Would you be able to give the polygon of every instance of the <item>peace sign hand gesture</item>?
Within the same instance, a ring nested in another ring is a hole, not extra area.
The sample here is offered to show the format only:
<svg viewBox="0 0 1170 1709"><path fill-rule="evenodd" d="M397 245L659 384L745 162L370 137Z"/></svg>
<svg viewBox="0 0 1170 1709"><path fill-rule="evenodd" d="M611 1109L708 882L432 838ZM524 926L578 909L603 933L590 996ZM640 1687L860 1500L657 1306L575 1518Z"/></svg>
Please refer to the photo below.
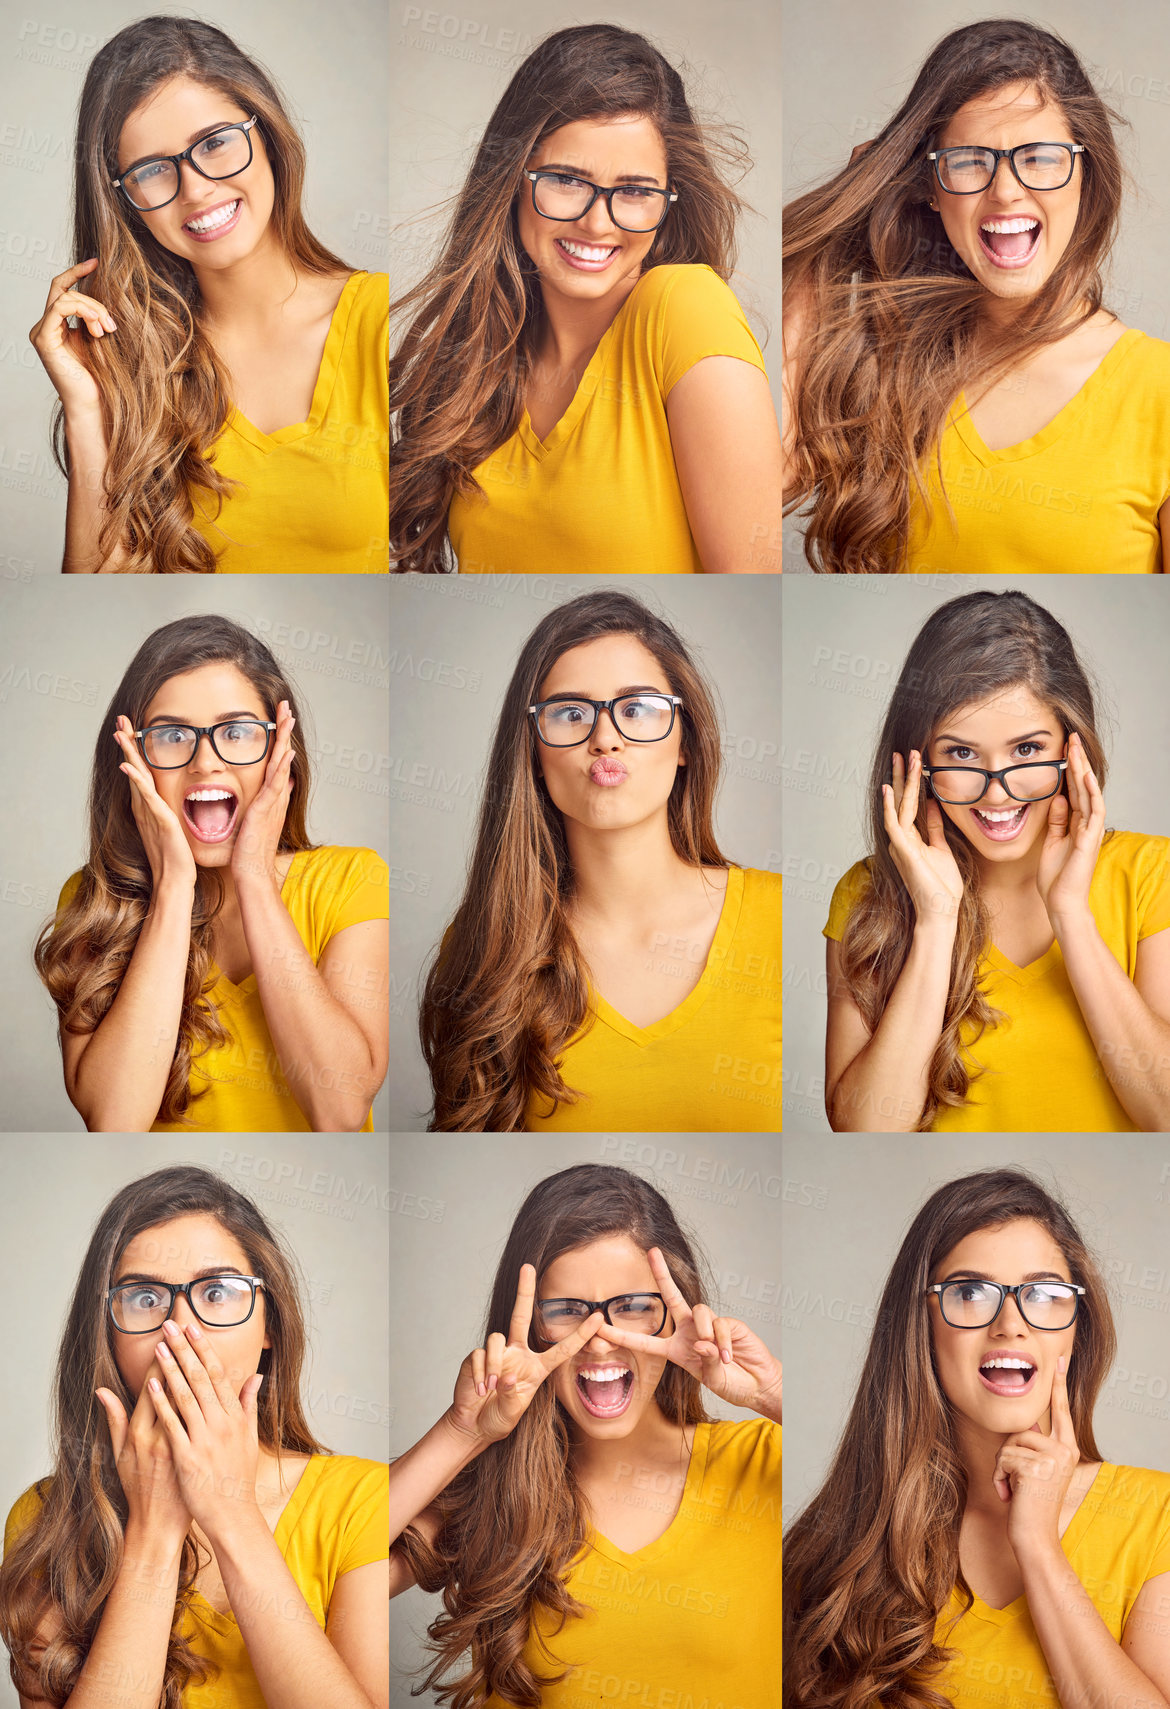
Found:
<svg viewBox="0 0 1170 1709"><path fill-rule="evenodd" d="M1080 1455L1069 1408L1065 1370L1066 1360L1062 1355L1053 1382L1050 1410L1053 1434L1045 1437L1037 1424L1007 1437L1001 1447L994 1467L994 1485L1001 1500L1011 1502L1007 1527L1008 1540L1018 1559L1031 1548L1043 1549L1059 1545L1061 1508Z"/></svg>
<svg viewBox="0 0 1170 1709"><path fill-rule="evenodd" d="M584 1345L604 1322L602 1312L594 1311L576 1330L541 1354L529 1347L529 1332L535 1303L536 1271L530 1263L521 1268L507 1340L499 1331L488 1336L486 1346L475 1350L464 1359L456 1383L452 1406L448 1415L455 1428L483 1443L501 1440L513 1430L545 1379Z"/></svg>
<svg viewBox="0 0 1170 1709"><path fill-rule="evenodd" d="M712 1315L710 1308L701 1302L690 1308L673 1280L661 1250L655 1247L648 1252L651 1269L675 1325L671 1337L651 1336L606 1325L604 1339L639 1353L666 1357L688 1371L728 1404L754 1411L777 1422L781 1421L781 1366L764 1344L742 1321Z"/></svg>

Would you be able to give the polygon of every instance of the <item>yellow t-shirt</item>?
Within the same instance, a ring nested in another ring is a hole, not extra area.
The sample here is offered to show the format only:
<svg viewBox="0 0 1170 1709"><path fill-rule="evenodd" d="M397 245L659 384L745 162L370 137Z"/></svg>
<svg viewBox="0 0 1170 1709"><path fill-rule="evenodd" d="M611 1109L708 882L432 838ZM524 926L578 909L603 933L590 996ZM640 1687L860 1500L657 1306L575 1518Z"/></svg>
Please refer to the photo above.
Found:
<svg viewBox="0 0 1170 1709"><path fill-rule="evenodd" d="M324 1630L335 1585L343 1573L389 1558L389 1467L383 1463L358 1457L313 1455L306 1466L275 1528L275 1542L318 1625ZM266 1709L236 1618L218 1613L196 1592L179 1628L195 1653L215 1664L221 1671L202 1684L189 1683L182 1696L186 1709ZM41 1505L34 1486L17 1500L7 1518L4 1540L5 1552L36 1515Z"/></svg>
<svg viewBox="0 0 1170 1709"><path fill-rule="evenodd" d="M592 1611L556 1632L557 1620L538 1613L534 1626L558 1665L572 1669L562 1684L543 1688L541 1709L599 1709L603 1705L652 1705L657 1709L779 1709L781 1699L780 1580L781 1550L781 1429L769 1420L698 1423L680 1509L664 1535L630 1555L596 1532L567 1575L568 1590ZM532 1637L522 1654L542 1676L557 1670ZM494 1694L486 1709L505 1709ZM655 1501L650 1488L642 1499Z"/></svg>
<svg viewBox="0 0 1170 1709"><path fill-rule="evenodd" d="M559 1105L554 1115L546 1115L547 1099L531 1095L525 1114L525 1132L779 1131L781 1126L781 877L764 871L731 867L717 930L700 981L676 1009L647 1028L635 1026L594 991L585 1028L565 1047L560 1066L566 1085L584 1095L578 1102Z"/></svg>
<svg viewBox="0 0 1170 1709"><path fill-rule="evenodd" d="M389 573L389 399L388 395L389 275L357 271L348 278L335 309L324 350L308 419L267 434L232 407L210 456L220 472L242 483L216 517L214 496L202 489L192 494L196 528L219 554L217 573Z"/></svg>
<svg viewBox="0 0 1170 1709"><path fill-rule="evenodd" d="M190 1081L192 1093L204 1093L189 1106L186 1120L171 1124L155 1122L151 1132L254 1132L309 1131L309 1123L287 1086L263 1011L255 973L237 985L220 972L209 994L229 1035L229 1042L194 1059ZM388 920L389 869L384 859L367 847L323 847L295 853L280 894L314 963L318 963L330 939L346 927L367 920ZM75 872L62 888L57 912L74 896L82 876ZM372 1131L372 1115L368 1115L361 1131Z"/></svg>
<svg viewBox="0 0 1170 1709"><path fill-rule="evenodd" d="M956 517L953 525L939 492L933 457L926 472L933 514L928 526L917 491L913 492L906 568L913 573L1027 574L1032 572L1151 573L1163 570L1158 511L1170 496L1170 343L1128 328L1071 401L1036 436L997 451L986 446L967 415L965 399L960 395L940 440L944 487Z"/></svg>
<svg viewBox="0 0 1170 1709"><path fill-rule="evenodd" d="M537 438L526 411L515 434L472 471L485 496L455 497L449 508L448 531L462 574L661 574L702 572L675 467L665 402L675 383L699 361L714 354L735 357L765 370L758 344L730 287L705 265L661 265L644 272L601 339L566 411L543 441Z"/></svg>
<svg viewBox="0 0 1170 1709"><path fill-rule="evenodd" d="M990 943L978 963L980 982L990 1004L1004 1016L975 1042L963 1040L967 1060L982 1065L986 1071L973 1081L964 1106L939 1109L930 1131L1003 1132L1138 1132L1116 1096L1098 1058L1071 985L1056 941L1028 967L1019 967ZM1134 978L1138 941L1170 927L1170 838L1115 831L1102 845L1090 887L1089 906L1102 936L1128 977ZM868 864L862 860L849 869L836 886L824 935L840 941L854 904L868 882Z"/></svg>
<svg viewBox="0 0 1170 1709"><path fill-rule="evenodd" d="M1170 1571L1170 1473L1105 1463L1062 1538L1062 1548L1115 1642L1120 1642L1128 1617L1144 1583ZM1024 1595L1003 1609L994 1609L977 1598L970 1610L947 1632L962 1605L957 1589L936 1623L936 1643L961 1651L960 1657L930 1683L959 1709L1062 1709Z"/></svg>

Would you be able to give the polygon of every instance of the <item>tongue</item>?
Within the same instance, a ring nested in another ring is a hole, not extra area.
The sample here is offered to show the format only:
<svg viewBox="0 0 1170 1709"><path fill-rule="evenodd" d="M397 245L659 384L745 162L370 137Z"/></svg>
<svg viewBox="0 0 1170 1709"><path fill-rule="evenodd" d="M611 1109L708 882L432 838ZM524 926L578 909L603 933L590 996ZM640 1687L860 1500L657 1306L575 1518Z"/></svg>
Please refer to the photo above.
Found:
<svg viewBox="0 0 1170 1709"><path fill-rule="evenodd" d="M591 1404L601 1409L614 1408L619 1407L625 1397L626 1376L620 1376L605 1381L586 1377L582 1375L579 1380L586 1395Z"/></svg>
<svg viewBox="0 0 1170 1709"><path fill-rule="evenodd" d="M230 821L233 805L229 799L220 800L193 800L188 803L188 810L195 826L204 834L220 834L225 831Z"/></svg>
<svg viewBox="0 0 1170 1709"><path fill-rule="evenodd" d="M1031 1376L1031 1372L1013 1368L989 1368L984 1373L989 1380L1000 1386L1024 1386Z"/></svg>
<svg viewBox="0 0 1170 1709"><path fill-rule="evenodd" d="M1006 259L1015 259L1026 255L1031 247L1035 238L1037 229L1033 227L1022 232L1002 233L984 231L983 235L986 242L995 254Z"/></svg>

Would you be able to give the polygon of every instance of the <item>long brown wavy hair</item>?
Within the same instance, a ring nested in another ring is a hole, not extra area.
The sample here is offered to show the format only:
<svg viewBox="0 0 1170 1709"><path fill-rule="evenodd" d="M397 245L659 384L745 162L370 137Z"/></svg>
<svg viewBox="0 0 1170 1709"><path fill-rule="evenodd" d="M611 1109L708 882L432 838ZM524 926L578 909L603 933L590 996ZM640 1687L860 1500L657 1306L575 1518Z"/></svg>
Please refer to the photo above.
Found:
<svg viewBox="0 0 1170 1709"><path fill-rule="evenodd" d="M883 820L881 786L893 782L892 755L923 752L952 713L1022 684L1056 713L1065 737L1077 731L1093 772L1103 788L1107 763L1098 729L1093 689L1068 633L1053 615L1021 591L979 591L949 601L933 612L913 642L893 692L874 755L869 784L869 871L871 880L849 918L840 946L841 972L871 1034L876 1029L909 954L915 926L915 907L892 857ZM928 1131L939 1107L963 1105L978 1070L966 1051L997 1018L979 984L978 964L990 931L975 851L960 830L943 814L943 829L964 881L943 1028L930 1067L928 1092L916 1131ZM921 790L916 824L920 836L926 841L927 791Z"/></svg>
<svg viewBox="0 0 1170 1709"><path fill-rule="evenodd" d="M518 68L490 119L466 182L455 200L438 259L420 283L394 304L394 312L414 315L391 362L391 559L401 571L441 572L453 567L446 522L452 496L480 493L471 471L515 433L523 413L525 392L544 315L538 272L520 241L516 209L527 161L546 136L572 122L638 114L651 119L663 139L670 187L679 193L643 262L643 270L666 264L706 264L726 281L734 270L736 225L744 206L729 182L750 167L745 142L730 126L697 120L677 71L642 34L599 22L562 29L546 37Z"/></svg>
<svg viewBox="0 0 1170 1709"><path fill-rule="evenodd" d="M954 30L932 49L905 101L862 155L825 183L783 209L785 301L799 306L802 319L794 409L795 448L787 513L807 505L805 555L815 570L842 573L891 573L903 567L914 490L930 511L922 466L937 453L946 419L961 389L970 397L1088 319L1103 306L1102 267L1117 231L1124 175L1112 125L1125 122L1100 99L1075 53L1059 36L1019 19L989 19ZM1080 208L1071 241L1048 282L984 350L978 348L977 331L987 294L954 251L930 202L935 191L927 154L956 112L968 102L1020 82L1061 109L1075 139L1082 143Z"/></svg>
<svg viewBox="0 0 1170 1709"><path fill-rule="evenodd" d="M567 917L574 878L562 816L548 794L536 757L536 736L528 712L542 681L562 653L605 635L632 635L654 656L667 679L663 686L681 696L682 750L688 762L678 768L666 808L671 845L680 859L696 867L728 867L716 841L711 815L721 766L719 720L713 694L674 627L630 595L605 589L565 602L543 619L525 643L505 695L491 750L476 837L463 897L426 978L420 1016L421 1045L431 1073L434 1101L430 1131L521 1132L530 1094L548 1098L552 1107L578 1097L563 1081L557 1057L588 1014L588 972Z"/></svg>
<svg viewBox="0 0 1170 1709"><path fill-rule="evenodd" d="M244 1248L252 1273L264 1278L263 1308L272 1347L261 1352L258 1368L265 1378L258 1397L258 1440L271 1453L328 1454L311 1432L301 1405L300 1380L307 1342L295 1260L252 1201L219 1176L199 1167L179 1165L160 1169L121 1188L101 1214L84 1257L60 1343L53 1399L54 1471L35 1486L42 1505L34 1520L5 1554L0 1570L0 1636L11 1652L10 1673L18 1692L61 1707L75 1688L121 1564L128 1509L114 1461L107 1422L94 1391L101 1386L115 1393L129 1418L138 1402L118 1370L105 1300L120 1256L138 1233L184 1215L208 1213ZM174 1623L169 1640L160 1709L179 1709L188 1680L204 1681L211 1669L178 1634L178 1622L189 1605L201 1559L196 1539L189 1533L183 1544ZM60 1617L61 1629L40 1655L34 1640L40 1620L52 1609Z"/></svg>
<svg viewBox="0 0 1170 1709"><path fill-rule="evenodd" d="M538 1676L523 1658L538 1607L559 1618L558 1633L570 1618L588 1613L565 1587L569 1567L585 1545L589 1516L574 1472L569 1418L546 1380L510 1435L484 1451L437 1497L433 1505L440 1521L432 1547L413 1525L394 1544L423 1590L443 1593L444 1610L427 1629L437 1661L413 1695L429 1689L451 1709L474 1709L493 1692L506 1704L539 1709L542 1687L560 1681L567 1673ZM662 1193L632 1172L612 1165L577 1164L539 1182L521 1205L498 1265L480 1346L491 1332L507 1334L523 1262L535 1265L538 1289L545 1271L558 1257L611 1235L626 1235L643 1250L659 1246L689 1306L710 1297L696 1252ZM679 1426L707 1421L700 1383L681 1367L667 1361L653 1397L667 1418ZM471 1651L471 1667L445 1686L440 1679Z"/></svg>
<svg viewBox="0 0 1170 1709"><path fill-rule="evenodd" d="M305 819L311 784L310 762L294 688L270 650L241 626L216 614L180 618L151 633L138 649L99 724L88 805L89 853L76 894L42 930L34 953L35 965L57 1006L62 1032L93 1033L115 999L151 902L153 882L150 866L132 811L130 780L118 770L123 755L111 737L117 715L126 715L140 729L146 708L169 679L212 663L231 663L251 682L272 721L281 698L288 701L294 718L292 791L279 844L281 851L311 850ZM175 1053L157 1120L174 1123L185 1115L192 1101L189 1082L193 1058L228 1039L208 994L216 978L212 970L213 923L223 903L223 882L216 868L198 868L188 963Z"/></svg>
<svg viewBox="0 0 1170 1709"><path fill-rule="evenodd" d="M949 1709L951 1702L931 1685L931 1678L954 1654L935 1642L935 1622L957 1583L967 1611L973 1600L959 1563L959 1529L967 1497L967 1478L958 1445L954 1408L940 1384L933 1356L925 1290L937 1265L965 1236L1019 1219L1036 1220L1060 1247L1073 1281L1084 1288L1067 1380L1071 1418L1084 1460L1101 1460L1093 1429L1094 1403L1116 1351L1116 1333L1103 1277L1067 1210L1039 1181L1020 1169L991 1169L948 1182L926 1200L905 1236L884 1288L854 1403L824 1484L784 1535L784 1701L786 1709Z"/></svg>
<svg viewBox="0 0 1170 1709"><path fill-rule="evenodd" d="M201 83L259 118L258 131L276 183L272 223L277 240L295 268L318 275L350 270L309 232L301 207L305 170L304 147L271 77L220 30L198 20L154 15L128 25L101 48L90 65L80 100L75 158L73 260L98 257L99 267L76 287L108 307L118 333L86 343L86 361L100 390L107 441L106 516L99 543L104 556L124 547L128 573L211 573L216 553L193 526L192 490L205 489L222 501L234 484L217 471L211 452L230 410L225 368L200 324L201 297L191 264L164 247L110 181L119 177L118 144L124 122L161 84L182 75ZM56 406L53 431L54 453L63 473L69 473L62 407Z"/></svg>

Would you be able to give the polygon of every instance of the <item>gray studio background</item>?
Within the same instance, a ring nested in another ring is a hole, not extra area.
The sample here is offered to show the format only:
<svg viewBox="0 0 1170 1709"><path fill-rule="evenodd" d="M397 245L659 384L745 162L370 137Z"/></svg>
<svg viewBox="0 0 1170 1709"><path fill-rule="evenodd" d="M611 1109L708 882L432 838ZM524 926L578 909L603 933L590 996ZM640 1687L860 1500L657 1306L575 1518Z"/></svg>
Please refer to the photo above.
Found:
<svg viewBox="0 0 1170 1709"><path fill-rule="evenodd" d="M739 229L739 264L731 282L763 351L779 408L780 196L780 0L724 0L717 8L702 0L633 0L581 10L563 0L468 0L453 10L391 0L391 286L395 296L417 283L431 262L445 223L426 214L460 189L487 122L510 79L537 42L558 29L588 22L607 22L645 34L681 74L693 112L735 126L746 138L754 166L736 188L751 208Z"/></svg>
<svg viewBox="0 0 1170 1709"><path fill-rule="evenodd" d="M820 1486L848 1416L872 1331L874 1311L902 1238L920 1207L938 1186L980 1169L1019 1166L1032 1172L1064 1203L1104 1271L1118 1335L1118 1357L1100 1392L1094 1422L1098 1446L1106 1461L1170 1471L1170 1357L1167 1337L1170 1285L1166 1256L1170 1222L1170 1140L1165 1136L1111 1136L1107 1147L1092 1136L850 1136L828 1141L786 1134L782 1143L785 1181L783 1311L786 1389L785 1522L790 1522Z"/></svg>
<svg viewBox="0 0 1170 1709"><path fill-rule="evenodd" d="M1098 717L1110 769L1104 791L1109 826L1151 834L1170 835L1170 734L1165 703L1166 661L1170 647L1170 601L1163 577L1111 577L1038 575L1021 577L787 577L784 592L783 751L780 765L785 788L784 897L785 933L785 1122L813 1131L829 1131L823 1105L825 1021L825 939L821 936L836 880L868 851L865 836L869 765L889 698L911 642L928 615L948 600L984 587L996 592L1019 588L1053 613L1065 625L1098 693Z"/></svg>
<svg viewBox="0 0 1170 1709"><path fill-rule="evenodd" d="M1103 100L1129 123L1117 131L1122 158L1129 175L1118 238L1106 279L1105 305L1126 324L1165 340L1170 334L1170 230L1165 160L1170 149L1170 64L1164 51L1166 12L1163 0L1128 0L1122 6L1104 6L1097 0L1043 0L1025 6L994 0L897 0L784 0L783 179L785 202L844 167L854 145L873 137L902 102L931 47L951 30L984 18L1019 17L1061 36L1073 47ZM796 518L790 516L784 529L785 569L808 573Z"/></svg>
<svg viewBox="0 0 1170 1709"><path fill-rule="evenodd" d="M313 770L308 829L314 842L371 847L388 860L387 788L388 589L365 577L156 578L145 601L138 578L102 577L45 578L6 591L0 655L0 749L8 808L0 833L0 962L7 971L0 997L0 1027L7 1042L0 1129L42 1132L84 1131L64 1091L54 1006L30 959L38 932L55 908L61 886L87 856L86 800L100 719L132 656L148 633L179 616L212 611L238 622L265 641L296 684ZM374 1129L387 1131L385 1086L374 1103Z"/></svg>
<svg viewBox="0 0 1170 1709"><path fill-rule="evenodd" d="M380 1461L388 1459L387 1278L391 1205L387 1139L375 1136L249 1135L238 1138L156 1136L145 1149L140 1138L11 1135L0 1136L5 1191L0 1218L0 1264L6 1298L23 1303L20 1313L6 1313L2 1343L6 1368L19 1374L0 1422L0 1462L5 1468L0 1508L5 1516L24 1489L51 1470L49 1420L55 1359L71 1293L94 1226L109 1199L126 1184L169 1164L190 1163L220 1174L252 1199L290 1246L302 1273L308 1345L302 1376L302 1402L313 1434L331 1451ZM19 1709L6 1664L0 1667L0 1709Z"/></svg>
<svg viewBox="0 0 1170 1709"><path fill-rule="evenodd" d="M307 147L305 210L309 226L326 246L355 268L385 272L388 260L386 116L387 14L379 0L332 0L325 8L309 0L236 0L229 6L192 0L60 0L47 12L37 7L5 6L0 21L0 196L4 211L0 243L0 584L59 572L64 539L65 484L52 459L48 429L56 395L27 337L43 314L51 279L71 263L72 160L77 103L86 71L96 51L130 21L153 14L193 17L222 29L272 76Z"/></svg>
<svg viewBox="0 0 1170 1709"><path fill-rule="evenodd" d="M610 586L638 598L674 625L722 702L724 767L715 818L717 836L726 858L739 865L778 871L780 850L779 579L754 576L590 577L586 586L562 577L457 578L413 576L396 578L393 588L394 648L391 695L393 746L390 801L394 862L391 869L391 1132L422 1131L431 1088L418 1043L417 1018L421 973L462 895L492 733L508 681L524 641L557 603Z"/></svg>
<svg viewBox="0 0 1170 1709"><path fill-rule="evenodd" d="M391 1295L395 1302L392 1365L391 1457L404 1453L448 1408L461 1361L480 1341L491 1285L507 1234L523 1199L536 1183L576 1163L608 1163L627 1167L663 1192L685 1232L707 1257L714 1285L713 1310L743 1320L779 1357L780 1204L787 1185L776 1137L714 1134L558 1136L432 1136L424 1146L391 1134ZM412 1670L424 1660L425 1627L441 1609L441 1599L412 1588L391 1604L391 1709L437 1701L432 1695L411 1699ZM756 1415L729 1407L704 1389L704 1404L714 1417L748 1419Z"/></svg>

